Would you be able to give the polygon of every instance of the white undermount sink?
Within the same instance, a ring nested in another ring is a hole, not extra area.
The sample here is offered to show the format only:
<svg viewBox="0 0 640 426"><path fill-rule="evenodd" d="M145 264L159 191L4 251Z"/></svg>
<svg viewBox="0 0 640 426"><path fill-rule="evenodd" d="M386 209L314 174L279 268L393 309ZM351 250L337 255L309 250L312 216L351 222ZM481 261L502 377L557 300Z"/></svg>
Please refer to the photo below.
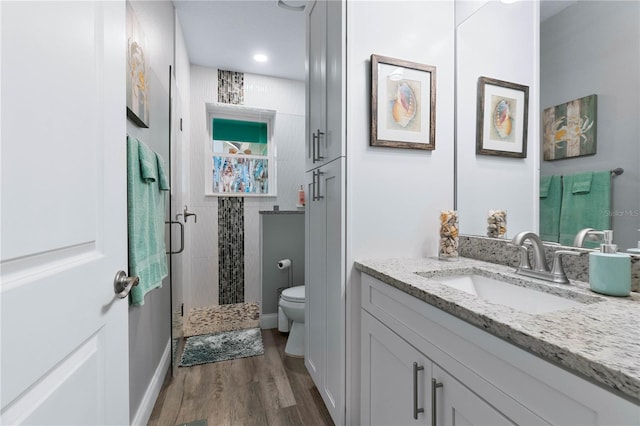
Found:
<svg viewBox="0 0 640 426"><path fill-rule="evenodd" d="M514 309L533 314L541 314L581 306L583 303L556 295L535 290L492 278L476 274L465 274L463 275L432 277L433 280L448 286L476 296L481 299L494 303L508 306Z"/></svg>

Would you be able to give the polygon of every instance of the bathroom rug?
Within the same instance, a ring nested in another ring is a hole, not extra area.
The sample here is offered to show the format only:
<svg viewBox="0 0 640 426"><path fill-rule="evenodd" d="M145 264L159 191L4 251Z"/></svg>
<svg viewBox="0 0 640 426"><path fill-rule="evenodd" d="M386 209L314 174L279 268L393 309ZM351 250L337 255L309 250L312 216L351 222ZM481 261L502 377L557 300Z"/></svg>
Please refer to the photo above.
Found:
<svg viewBox="0 0 640 426"><path fill-rule="evenodd" d="M249 329L235 330L211 334L188 337L181 357L180 367L185 367L228 360L250 357L264 354L264 348L261 335L261 331L258 327Z"/></svg>

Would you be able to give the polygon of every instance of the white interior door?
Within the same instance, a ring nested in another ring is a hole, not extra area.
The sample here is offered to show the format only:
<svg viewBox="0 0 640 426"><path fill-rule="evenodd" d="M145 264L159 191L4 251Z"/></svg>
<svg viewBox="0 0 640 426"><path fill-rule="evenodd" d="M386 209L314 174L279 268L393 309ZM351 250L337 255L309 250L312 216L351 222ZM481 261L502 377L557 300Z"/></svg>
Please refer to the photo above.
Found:
<svg viewBox="0 0 640 426"><path fill-rule="evenodd" d="M0 287L1 329L0 351L1 391L0 424L123 425L129 423L127 300L115 298L113 283L116 272L127 267L126 223L125 2L19 2L1 1L0 5L1 33L1 283Z"/></svg>

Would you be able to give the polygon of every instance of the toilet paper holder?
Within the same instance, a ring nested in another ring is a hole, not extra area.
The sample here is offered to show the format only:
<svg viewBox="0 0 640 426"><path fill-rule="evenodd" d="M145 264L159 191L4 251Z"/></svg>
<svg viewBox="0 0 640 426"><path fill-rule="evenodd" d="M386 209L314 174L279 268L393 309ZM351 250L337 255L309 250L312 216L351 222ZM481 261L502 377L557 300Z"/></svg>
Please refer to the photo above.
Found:
<svg viewBox="0 0 640 426"><path fill-rule="evenodd" d="M279 270L287 269L288 271L288 287L292 287L293 276L292 267L292 263L290 259L282 259L277 262L277 266Z"/></svg>

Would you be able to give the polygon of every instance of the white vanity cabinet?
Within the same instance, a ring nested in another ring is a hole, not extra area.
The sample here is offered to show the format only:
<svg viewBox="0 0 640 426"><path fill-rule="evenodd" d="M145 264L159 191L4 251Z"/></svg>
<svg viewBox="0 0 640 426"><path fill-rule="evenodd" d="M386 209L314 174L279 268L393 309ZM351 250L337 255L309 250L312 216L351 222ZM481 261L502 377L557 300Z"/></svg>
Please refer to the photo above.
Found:
<svg viewBox="0 0 640 426"><path fill-rule="evenodd" d="M523 407L515 407L512 412L525 412L515 423L486 401L463 385L453 376L433 362L425 355L364 310L362 310L362 389L361 420L363 425L429 425L434 424L443 425L482 425L545 424L542 420L528 414ZM496 395L512 405L518 403L510 401L503 395ZM500 392L485 388L484 391Z"/></svg>
<svg viewBox="0 0 640 426"><path fill-rule="evenodd" d="M538 425L542 424L565 425L640 425L640 406L465 322L437 308L363 273L362 278L362 316L361 421L367 425L432 423L432 397L435 404L435 424L442 425ZM424 367L417 375L417 394L413 390L413 361ZM425 408L416 421L413 417L413 394L417 396L418 408Z"/></svg>

